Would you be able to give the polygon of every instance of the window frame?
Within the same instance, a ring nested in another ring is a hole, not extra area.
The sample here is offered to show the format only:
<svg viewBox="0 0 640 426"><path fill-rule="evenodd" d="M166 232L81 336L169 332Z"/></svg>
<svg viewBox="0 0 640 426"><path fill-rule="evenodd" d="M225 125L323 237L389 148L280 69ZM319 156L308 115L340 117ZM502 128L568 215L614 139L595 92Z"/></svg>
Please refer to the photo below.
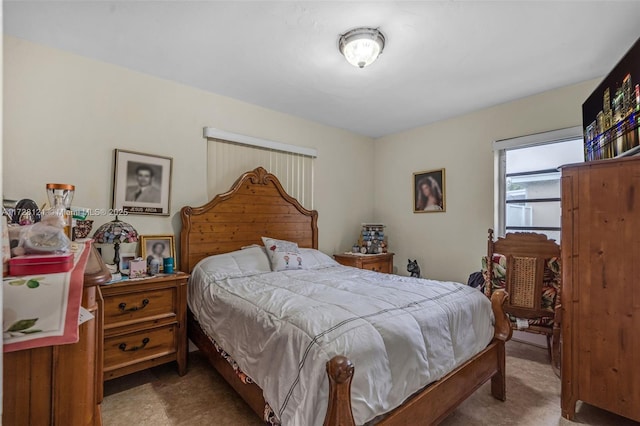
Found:
<svg viewBox="0 0 640 426"><path fill-rule="evenodd" d="M508 139L498 140L493 142L494 157L494 228L497 232L497 236L505 237L506 231L506 207L507 203L506 196L506 151L514 149L518 149L564 142L576 139L583 139L583 130L581 126L567 128ZM509 226L510 230L551 231L560 231L560 227L521 227ZM560 201L560 198L546 198L544 199L536 199L526 200L526 202L555 202ZM513 175L541 174L544 172L550 172L552 169L541 170L509 174Z"/></svg>

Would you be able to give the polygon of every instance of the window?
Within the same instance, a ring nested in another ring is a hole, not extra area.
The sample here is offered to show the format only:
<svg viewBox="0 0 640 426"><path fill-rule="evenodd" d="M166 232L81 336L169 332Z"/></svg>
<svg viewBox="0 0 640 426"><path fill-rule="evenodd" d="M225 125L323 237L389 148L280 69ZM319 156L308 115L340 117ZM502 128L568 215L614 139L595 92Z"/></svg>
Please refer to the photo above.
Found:
<svg viewBox="0 0 640 426"><path fill-rule="evenodd" d="M503 236L506 232L535 232L544 234L560 242L561 206L560 207L561 173L557 168L564 164L582 162L584 154L583 141L580 127L512 139L499 141L494 144L499 159L498 164L499 197L497 217L499 234Z"/></svg>

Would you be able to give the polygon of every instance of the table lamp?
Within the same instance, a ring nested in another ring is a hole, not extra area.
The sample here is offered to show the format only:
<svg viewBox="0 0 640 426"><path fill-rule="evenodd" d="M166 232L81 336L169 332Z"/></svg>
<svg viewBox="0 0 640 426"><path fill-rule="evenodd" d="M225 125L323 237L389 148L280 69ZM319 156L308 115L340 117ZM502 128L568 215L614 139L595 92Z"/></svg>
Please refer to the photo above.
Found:
<svg viewBox="0 0 640 426"><path fill-rule="evenodd" d="M113 261L117 268L117 273L120 273L120 268L119 245L122 243L133 243L138 241L138 234L131 224L120 221L116 215L115 220L101 225L96 231L93 236L94 242L101 244L114 244L114 257Z"/></svg>

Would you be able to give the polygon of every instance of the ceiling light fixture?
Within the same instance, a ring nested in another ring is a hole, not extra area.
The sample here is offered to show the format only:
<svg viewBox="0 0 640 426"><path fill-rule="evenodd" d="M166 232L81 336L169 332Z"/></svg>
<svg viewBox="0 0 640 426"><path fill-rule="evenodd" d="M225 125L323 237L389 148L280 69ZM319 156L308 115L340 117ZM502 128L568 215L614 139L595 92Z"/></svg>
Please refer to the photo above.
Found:
<svg viewBox="0 0 640 426"><path fill-rule="evenodd" d="M385 37L378 29L374 28L361 27L349 31L339 36L339 49L349 63L359 68L363 68L374 62L383 51L385 44Z"/></svg>

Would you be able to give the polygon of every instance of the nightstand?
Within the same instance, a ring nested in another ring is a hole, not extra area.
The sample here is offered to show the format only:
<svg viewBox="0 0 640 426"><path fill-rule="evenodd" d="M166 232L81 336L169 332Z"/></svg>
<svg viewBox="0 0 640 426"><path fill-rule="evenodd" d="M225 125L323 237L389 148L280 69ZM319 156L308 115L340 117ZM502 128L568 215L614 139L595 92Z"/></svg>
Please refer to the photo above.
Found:
<svg viewBox="0 0 640 426"><path fill-rule="evenodd" d="M187 342L186 323L188 274L177 272L177 273L140 280L125 281L100 287L104 301L104 346L103 377L105 381L151 367L177 360L178 372L181 376L186 373L187 361Z"/></svg>
<svg viewBox="0 0 640 426"><path fill-rule="evenodd" d="M346 254L334 254L334 259L339 263L343 265L384 273L393 273L393 259L394 253L383 253L385 254L368 255Z"/></svg>

